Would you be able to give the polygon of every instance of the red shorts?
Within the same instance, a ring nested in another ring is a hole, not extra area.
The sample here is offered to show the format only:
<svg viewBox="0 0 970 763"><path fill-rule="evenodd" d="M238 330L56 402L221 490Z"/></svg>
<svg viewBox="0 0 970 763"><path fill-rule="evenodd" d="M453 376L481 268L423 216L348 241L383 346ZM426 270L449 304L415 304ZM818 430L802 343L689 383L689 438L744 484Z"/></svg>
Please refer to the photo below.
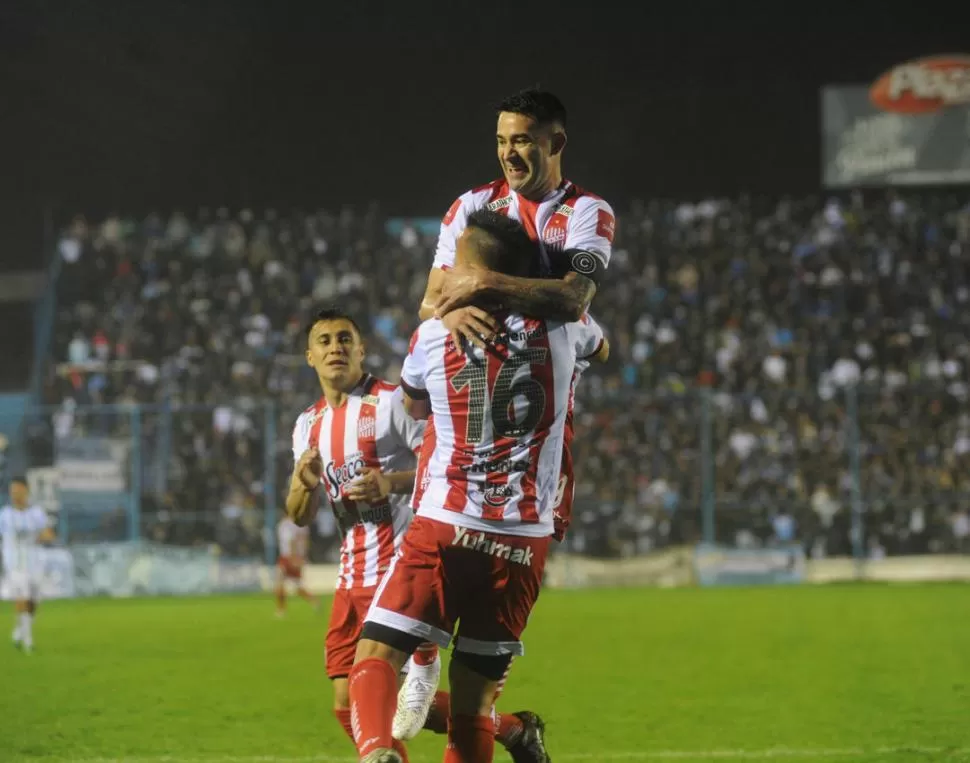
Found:
<svg viewBox="0 0 970 763"><path fill-rule="evenodd" d="M302 579L302 564L290 557L281 556L278 560L278 568L283 578L290 579L298 581Z"/></svg>
<svg viewBox="0 0 970 763"><path fill-rule="evenodd" d="M376 591L376 587L353 589L339 589L335 593L325 644L325 660L327 676L331 679L347 677L353 666L357 647L364 621Z"/></svg>
<svg viewBox="0 0 970 763"><path fill-rule="evenodd" d="M448 647L458 622L455 650L484 656L521 655L524 651L520 639L539 594L550 537L535 538L489 533L457 527L420 516L414 519L405 535L401 549L378 588L367 619L437 644L443 648Z"/></svg>

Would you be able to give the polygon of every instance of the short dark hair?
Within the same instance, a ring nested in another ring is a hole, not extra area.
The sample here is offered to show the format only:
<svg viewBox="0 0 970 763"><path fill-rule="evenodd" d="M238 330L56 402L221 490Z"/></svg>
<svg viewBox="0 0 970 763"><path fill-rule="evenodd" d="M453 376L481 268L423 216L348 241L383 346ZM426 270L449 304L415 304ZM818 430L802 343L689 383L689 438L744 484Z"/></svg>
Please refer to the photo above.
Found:
<svg viewBox="0 0 970 763"><path fill-rule="evenodd" d="M345 311L337 307L325 307L318 310L305 326L304 331L307 341L309 341L310 335L314 326L319 322L339 320L345 320L351 324L360 338L364 337L357 321Z"/></svg>
<svg viewBox="0 0 970 763"><path fill-rule="evenodd" d="M21 475L16 475L11 477L10 482L11 485L18 483L24 485L25 487L29 487L28 481L25 476Z"/></svg>
<svg viewBox="0 0 970 763"><path fill-rule="evenodd" d="M527 273L531 270L536 254L536 247L521 223L505 215L486 209L478 210L470 214L467 221L467 229L484 232L492 240L478 249L483 265L491 270L509 275L519 275Z"/></svg>
<svg viewBox="0 0 970 763"><path fill-rule="evenodd" d="M531 117L540 125L558 124L565 128L567 124L567 112L565 107L558 97L550 92L533 87L521 91L505 98L497 104L496 109L498 113L507 112L520 114Z"/></svg>

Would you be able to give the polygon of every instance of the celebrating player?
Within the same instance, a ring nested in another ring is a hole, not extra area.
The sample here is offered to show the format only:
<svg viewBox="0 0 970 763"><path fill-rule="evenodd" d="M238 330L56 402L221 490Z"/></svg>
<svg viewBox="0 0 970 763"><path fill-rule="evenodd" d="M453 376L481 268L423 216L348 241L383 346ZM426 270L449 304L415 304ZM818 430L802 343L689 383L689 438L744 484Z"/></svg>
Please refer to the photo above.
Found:
<svg viewBox="0 0 970 763"><path fill-rule="evenodd" d="M307 328L306 362L316 371L324 396L299 416L293 431L293 451L296 462L286 502L287 515L300 527L310 523L319 509L322 484L345 538L341 548L339 576L326 641L326 671L333 684L335 716L353 741L347 681L364 618L380 579L388 569L412 516L407 499L414 486L415 450L420 446L425 426L406 415L400 389L363 372L364 348L359 329L353 319L337 310L321 310ZM403 744L397 747L404 756Z"/></svg>
<svg viewBox="0 0 970 763"><path fill-rule="evenodd" d="M280 521L277 528L279 555L277 567L277 583L276 587L277 617L285 617L286 605L286 589L288 581L295 586L297 595L312 605L315 609L319 609L319 601L307 591L302 582L303 568L306 559L309 540L309 528L299 526L285 516Z"/></svg>
<svg viewBox="0 0 970 763"><path fill-rule="evenodd" d="M11 481L9 492L10 503L0 511L0 534L2 541L4 582L10 599L15 603L16 622L12 637L14 645L28 654L33 653L33 621L39 597L39 563L37 551L40 543L52 541L54 537L46 512L38 506L29 506L29 487L23 477L14 477Z"/></svg>
<svg viewBox="0 0 970 763"><path fill-rule="evenodd" d="M445 763L485 763L492 760L494 727L491 716L496 690L513 655L524 653L520 639L538 594L553 526L553 506L557 489L566 414L576 359L594 357L603 345L603 334L591 319L567 323L528 318L507 311L501 318L500 331L486 350L472 347L464 358L441 320L426 320L416 331L402 371L402 384L411 415L434 418L433 443L424 442L413 501L418 513L369 610L350 679L350 698L359 754L365 763L399 763L392 734L397 674L415 648L426 639L446 648L459 622L450 670L451 706ZM521 275L531 262L532 242L519 224L494 212L478 211L469 217L468 228L458 239L458 258L469 269L487 268L510 275Z"/></svg>
<svg viewBox="0 0 970 763"><path fill-rule="evenodd" d="M577 320L587 311L598 283L609 264L615 224L612 208L603 200L562 177L562 155L566 145L567 110L554 94L534 89L523 91L504 100L498 105L497 152L504 177L460 195L443 218L436 254L419 313L423 320L438 314L449 328L479 346L496 327L487 312L474 306L482 296L496 300L509 310L564 321ZM532 240L538 244L539 260L529 271L543 278L514 277L488 270L455 268L456 244L471 214L482 208L519 220Z"/></svg>
<svg viewBox="0 0 970 763"><path fill-rule="evenodd" d="M415 451L421 444L425 425L405 414L401 389L363 373L364 347L355 321L338 310L320 310L307 329L307 362L317 373L324 396L298 418L293 435L293 451L296 462L286 503L287 513L296 526L306 526L316 516L321 498L321 482L344 533L338 582L326 643L326 671L333 683L335 715L352 741L347 682L364 619L379 581L388 568L413 514L407 500L414 484ZM496 737L517 759L531 763L535 758L516 756L529 745L523 721L533 715L525 712L513 715L498 715L495 724ZM423 670L431 674L424 694L434 701L440 664L435 644L423 644ZM448 694L438 693L438 701L448 704ZM444 734L446 728L430 725L431 730ZM405 760L404 745L395 745ZM419 708L423 717L428 715L428 706Z"/></svg>

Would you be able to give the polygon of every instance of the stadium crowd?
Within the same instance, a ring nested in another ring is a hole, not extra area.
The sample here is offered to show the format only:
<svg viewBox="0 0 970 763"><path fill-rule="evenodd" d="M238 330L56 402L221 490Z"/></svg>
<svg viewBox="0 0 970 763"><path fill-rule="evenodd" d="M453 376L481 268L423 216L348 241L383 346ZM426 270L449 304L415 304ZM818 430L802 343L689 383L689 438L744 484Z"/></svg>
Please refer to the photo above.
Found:
<svg viewBox="0 0 970 763"><path fill-rule="evenodd" d="M849 553L856 463L869 555L970 549L970 203L955 196L854 195L839 198L635 203L619 217L613 260L591 310L609 332L614 350L609 365L587 372L577 391L577 511L568 546L585 554L628 555L699 538L705 491L714 490L718 541L749 546L799 542L814 556ZM435 238L429 227L405 222L392 230L378 208L337 213L209 210L134 221L114 216L96 224L77 217L59 241L58 312L43 399L58 411L31 419L32 465L51 462L54 440L69 432L128 434L128 414L89 412L80 407L105 403L149 403L142 416L144 530L148 537L173 543L216 543L233 555L261 549L267 398L274 401L276 485L282 491L290 465L289 433L296 415L316 397L315 380L303 361L303 323L315 304L337 303L358 317L367 335L370 371L396 381L432 260ZM335 529L322 512L316 552L333 554Z"/></svg>

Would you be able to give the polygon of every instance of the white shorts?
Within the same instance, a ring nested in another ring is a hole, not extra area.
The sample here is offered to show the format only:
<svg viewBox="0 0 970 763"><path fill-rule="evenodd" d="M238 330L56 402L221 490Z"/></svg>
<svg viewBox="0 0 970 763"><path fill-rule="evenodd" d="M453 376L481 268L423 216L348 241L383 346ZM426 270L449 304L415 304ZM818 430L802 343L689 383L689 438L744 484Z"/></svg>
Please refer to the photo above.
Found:
<svg viewBox="0 0 970 763"><path fill-rule="evenodd" d="M40 588L39 582L36 577L31 575L27 571L14 570L5 572L0 587L0 593L5 601L34 601L39 598Z"/></svg>

